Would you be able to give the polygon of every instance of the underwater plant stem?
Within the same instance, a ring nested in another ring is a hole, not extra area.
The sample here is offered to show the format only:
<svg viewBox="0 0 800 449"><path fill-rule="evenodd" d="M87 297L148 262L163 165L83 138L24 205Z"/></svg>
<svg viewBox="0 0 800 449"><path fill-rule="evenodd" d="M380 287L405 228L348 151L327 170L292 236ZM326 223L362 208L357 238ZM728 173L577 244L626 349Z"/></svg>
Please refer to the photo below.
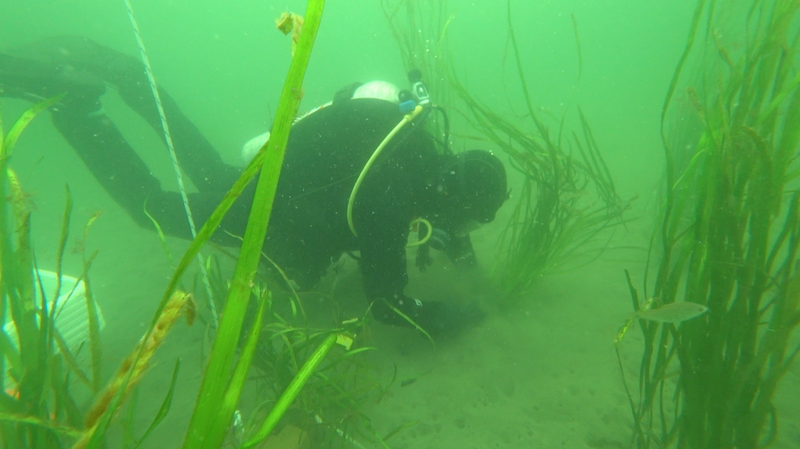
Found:
<svg viewBox="0 0 800 449"><path fill-rule="evenodd" d="M693 47L695 37L700 19L705 8L706 0L699 0L694 13L686 45L677 65L670 83L661 112L660 129L662 141L665 152L666 163L667 193L662 234L663 254L667 259L666 264L668 264L668 260L673 242L669 235L668 228L669 218L671 214L674 203L674 194L672 188L674 184L675 172L675 165L674 158L669 149L667 139L665 126L666 122L666 116L685 63ZM656 282L656 295L660 292L659 286L665 281L662 277L666 274L661 272Z"/></svg>
<svg viewBox="0 0 800 449"><path fill-rule="evenodd" d="M583 61L582 54L581 43L578 30L577 20L574 13L572 13L571 16L575 37L578 59L578 76L577 81L579 84L582 76Z"/></svg>
<svg viewBox="0 0 800 449"><path fill-rule="evenodd" d="M667 199L660 229L663 248L654 294L667 304L681 299L707 305L711 313L703 318L675 326L642 325L645 341L640 370L640 403L633 420L646 426L634 428L639 449L653 446L701 449L721 449L767 447L777 438L778 414L773 399L779 382L795 355L787 355L787 347L800 323L800 285L797 256L800 251L798 192L790 189L794 180L791 167L798 156L796 119L800 114L800 86L787 62L797 51L797 36L787 41L787 23L797 19L798 3L753 0L747 22L747 48L730 56L715 38L706 40L699 67L702 76L711 80L703 88L704 104L697 100L694 113L699 112L703 127L702 136L690 136L687 146L681 135L667 134L667 116L673 97L678 95L681 73L695 42L700 16L707 13L706 34L725 26L729 17L716 11L726 5L722 2L699 0L685 48L674 74L662 110L661 137L667 159ZM667 367L675 361L679 366L677 383L666 382ZM686 120L686 111L676 110L678 121ZM660 424L660 442L650 429Z"/></svg>
<svg viewBox="0 0 800 449"><path fill-rule="evenodd" d="M508 12L507 16L509 29L509 34L519 75L519 78L523 92L527 109L528 109L530 116L542 136L547 136L548 134L547 130L537 117L532 105L525 75L524 76L523 68L515 33L513 28L511 8L511 1L509 0L508 3ZM545 139L549 147L549 139Z"/></svg>
<svg viewBox="0 0 800 449"><path fill-rule="evenodd" d="M270 412L259 430L253 438L244 443L241 449L247 449L251 448L259 443L267 437L295 399L321 362L337 341L337 334L330 334L308 359L286 389Z"/></svg>
<svg viewBox="0 0 800 449"><path fill-rule="evenodd" d="M255 158L263 162L263 168L259 177L239 257L218 330L207 365L202 384L183 447L188 449L201 447L216 419L230 422L231 416L219 416L219 406L223 403L240 334L267 229L290 129L301 99L302 83L322 16L324 0L308 0L304 25L286 79L280 99L271 137Z"/></svg>
<svg viewBox="0 0 800 449"><path fill-rule="evenodd" d="M269 291L265 288L260 296L258 308L245 343L236 364L223 400L218 411L218 415L223 417L228 416L233 417L237 407L241 393L248 375L251 363L259 342L262 328L265 306L271 300ZM209 435L203 443L203 449L217 449L221 447L230 425L231 420L217 419L213 424L217 428L208 430Z"/></svg>
<svg viewBox="0 0 800 449"><path fill-rule="evenodd" d="M36 104L23 113L6 135L0 119L0 197L6 201L0 209L0 323L11 323L16 331L15 338L0 331L0 384L5 385L10 381L9 390L1 392L3 415L0 419L0 447L58 447L62 435L72 438L81 433L75 429L80 423L78 408L70 394L64 367L71 371L70 361L74 361L65 344L61 355L56 354L56 333L52 312L58 305L48 303L41 277L37 268L31 238L31 209L18 179L9 166L9 161L19 136L36 116L59 101L62 95Z"/></svg>
<svg viewBox="0 0 800 449"><path fill-rule="evenodd" d="M73 445L71 449L82 449L98 439L95 435L97 430L110 415L114 414L125 398L138 383L144 375L155 352L163 343L170 329L177 319L185 314L191 317L193 307L191 296L177 290L160 316L156 332L145 336L127 358L123 360L119 368L107 386L97 398L86 416L85 424L86 430L80 439Z"/></svg>

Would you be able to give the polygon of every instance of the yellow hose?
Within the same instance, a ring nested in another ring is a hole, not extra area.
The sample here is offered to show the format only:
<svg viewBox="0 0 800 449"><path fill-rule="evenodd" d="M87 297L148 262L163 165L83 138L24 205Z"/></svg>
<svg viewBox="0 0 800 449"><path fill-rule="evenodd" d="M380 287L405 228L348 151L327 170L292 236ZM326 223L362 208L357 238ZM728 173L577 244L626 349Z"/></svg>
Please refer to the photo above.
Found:
<svg viewBox="0 0 800 449"><path fill-rule="evenodd" d="M432 235L433 229L431 223L427 220L423 218L415 218L410 224L412 227L414 224L421 223L427 226L428 231L424 238L421 239L416 242L405 245L408 247L414 247L423 245L428 242Z"/></svg>
<svg viewBox="0 0 800 449"><path fill-rule="evenodd" d="M347 208L347 219L349 227L354 236L358 236L353 223L353 206L359 189L370 168L383 150L397 133L408 123L418 116L423 110L423 106L417 105L413 111L405 115L402 119L386 137L376 149L365 165L356 181L349 198Z"/></svg>

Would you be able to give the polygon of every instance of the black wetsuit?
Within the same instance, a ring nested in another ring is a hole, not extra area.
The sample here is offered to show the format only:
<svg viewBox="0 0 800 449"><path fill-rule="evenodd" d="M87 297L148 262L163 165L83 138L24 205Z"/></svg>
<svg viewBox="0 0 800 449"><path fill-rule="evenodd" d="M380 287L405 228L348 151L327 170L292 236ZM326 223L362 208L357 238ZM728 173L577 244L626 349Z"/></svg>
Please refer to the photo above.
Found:
<svg viewBox="0 0 800 449"><path fill-rule="evenodd" d="M351 99L346 91L331 104L305 117L292 127L264 250L302 288L311 288L344 251L358 251L365 290L377 319L392 324L406 324L380 298L433 328L438 314L420 309L419 304L402 294L407 281L406 250L409 223L415 216L436 216L441 201L434 188L436 176L454 156L437 154L433 139L416 123L408 124L392 141L364 181L354 207L354 223L358 237L350 232L346 217L346 203L358 175L374 150L403 117L396 103L374 99ZM115 87L122 99L162 136L160 120L142 64L136 59L82 38L57 38L25 48L14 56L0 54L0 95L34 100L69 92L52 111L52 121L107 192L140 226L153 227L143 210L144 206L168 235L186 238L191 237L179 193L163 191L158 181L104 113L99 99L107 84ZM159 90L180 164L198 190L188 196L197 224L205 221L241 171L225 163L164 90ZM243 235L255 184L251 183L229 212L213 239L222 244L236 245L240 242L228 234ZM454 259L466 254L465 265L475 265L469 238L464 237L447 253Z"/></svg>

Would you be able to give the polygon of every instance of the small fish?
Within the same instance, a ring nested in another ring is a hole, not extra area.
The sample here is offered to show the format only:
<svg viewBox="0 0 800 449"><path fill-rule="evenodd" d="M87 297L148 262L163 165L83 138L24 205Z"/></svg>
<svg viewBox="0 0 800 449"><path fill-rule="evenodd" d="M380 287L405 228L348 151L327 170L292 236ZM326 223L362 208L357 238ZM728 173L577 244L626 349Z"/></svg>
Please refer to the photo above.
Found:
<svg viewBox="0 0 800 449"><path fill-rule="evenodd" d="M413 384L418 379L414 378L408 378L410 379L403 380L400 384L401 387L404 387Z"/></svg>
<svg viewBox="0 0 800 449"><path fill-rule="evenodd" d="M657 308L653 308L646 310L642 310L634 313L634 318L664 323L678 324L701 315L708 311L708 307L697 303L683 301L672 303Z"/></svg>

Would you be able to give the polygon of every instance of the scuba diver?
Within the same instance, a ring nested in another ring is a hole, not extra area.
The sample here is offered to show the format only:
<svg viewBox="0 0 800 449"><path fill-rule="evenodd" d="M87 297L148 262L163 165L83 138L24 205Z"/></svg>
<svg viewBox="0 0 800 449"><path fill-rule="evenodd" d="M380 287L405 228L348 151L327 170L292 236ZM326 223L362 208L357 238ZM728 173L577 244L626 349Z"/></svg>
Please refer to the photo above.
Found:
<svg viewBox="0 0 800 449"><path fill-rule="evenodd" d="M458 268L469 269L477 265L469 234L478 225L490 222L508 197L505 168L499 159L487 151L473 150L453 154L447 147L447 136L439 140L425 130L425 118L440 111L432 105L418 72L410 74L411 90L402 90L386 82L355 83L337 92L331 102L295 120L290 135L263 251L303 290L311 289L341 255L356 253L365 293L375 320L394 326L419 326L433 334L441 334L477 323L483 315L479 307L419 300L403 294L407 282L406 247L412 221L419 222L420 245L416 265L422 269L431 263L429 248L443 251ZM101 101L107 85L114 88L129 107L141 116L161 135L161 124L143 64L137 59L80 37L47 39L9 54L0 54L0 95L36 101L68 92L51 110L52 122L108 194L141 226L153 228L145 210L158 222L165 234L186 239L192 238L179 193L162 190L161 185L104 112ZM198 191L187 195L197 223L205 222L242 170L224 163L215 150L163 89L159 89L178 159ZM219 244L238 247L245 228L256 183L250 183L226 216L212 239Z"/></svg>

